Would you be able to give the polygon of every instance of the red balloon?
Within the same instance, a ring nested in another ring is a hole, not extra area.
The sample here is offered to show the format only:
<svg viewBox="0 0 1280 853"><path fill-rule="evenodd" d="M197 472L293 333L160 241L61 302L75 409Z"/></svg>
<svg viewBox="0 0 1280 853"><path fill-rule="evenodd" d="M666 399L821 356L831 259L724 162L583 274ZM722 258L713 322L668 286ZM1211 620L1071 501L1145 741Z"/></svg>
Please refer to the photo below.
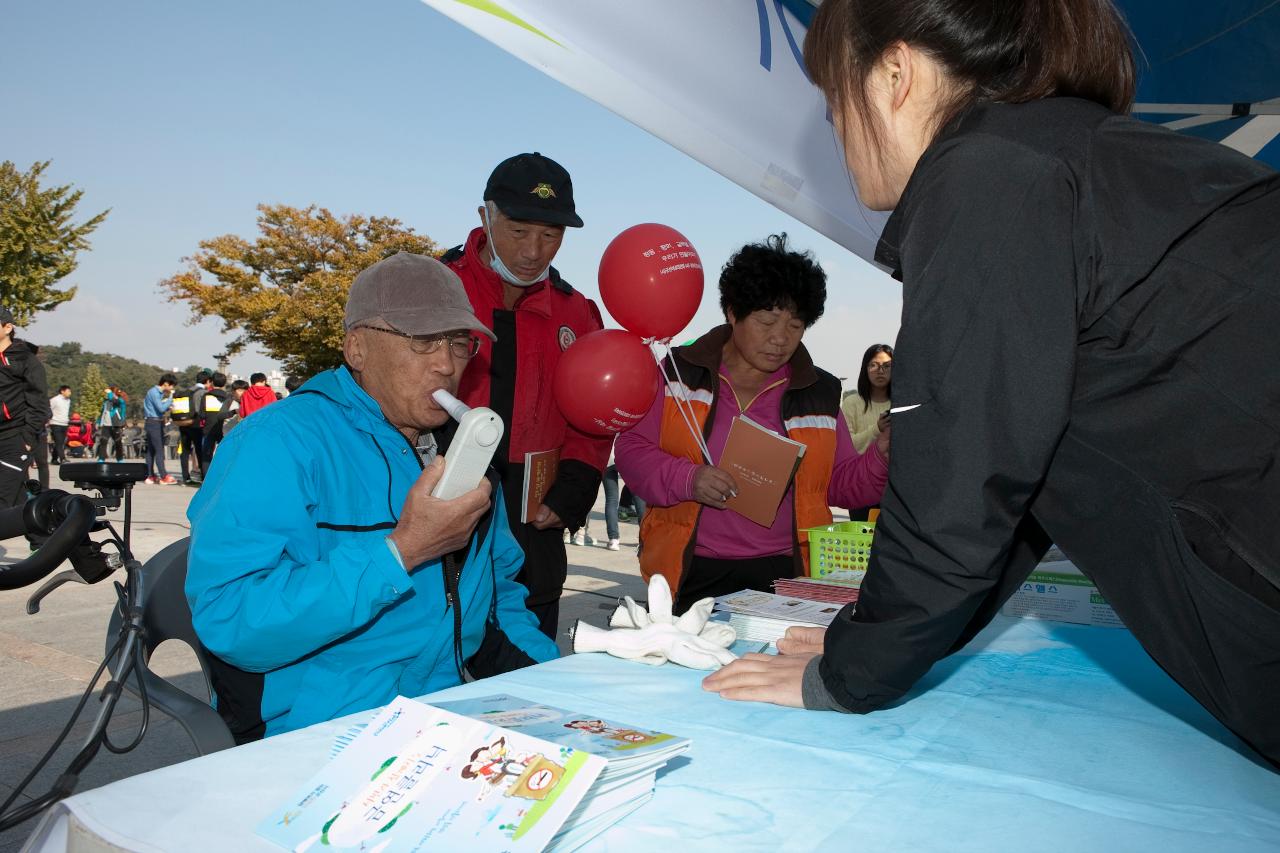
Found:
<svg viewBox="0 0 1280 853"><path fill-rule="evenodd" d="M656 362L649 348L634 334L617 329L604 329L584 335L571 345L559 358L553 384L555 400L568 422L584 432L595 435L613 435L633 428L649 409L658 391L659 379Z"/></svg>
<svg viewBox="0 0 1280 853"><path fill-rule="evenodd" d="M601 296L608 311L621 326L643 338L668 339L682 331L692 319L700 304L704 285L703 269L698 253L678 231L665 225L646 223L633 226L620 233L607 247L601 259L598 279Z"/></svg>

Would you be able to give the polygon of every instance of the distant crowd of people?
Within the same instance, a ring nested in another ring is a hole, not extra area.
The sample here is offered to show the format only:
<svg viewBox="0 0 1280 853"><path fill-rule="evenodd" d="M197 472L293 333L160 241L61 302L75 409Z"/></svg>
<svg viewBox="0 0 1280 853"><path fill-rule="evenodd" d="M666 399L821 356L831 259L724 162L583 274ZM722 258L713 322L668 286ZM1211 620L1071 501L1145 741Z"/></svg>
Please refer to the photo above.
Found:
<svg viewBox="0 0 1280 853"><path fill-rule="evenodd" d="M117 384L106 386L101 407L90 417L75 409L72 386L62 384L48 402L48 417L45 428L36 435L29 462L42 488L48 488L48 463L58 465L69 459L145 459L149 468L145 484L199 486L221 439L243 419L284 396L269 386L266 373L253 373L248 381L237 379L230 382L222 372L201 370L190 387L179 388L175 374L165 372L143 397L142 418L129 417L130 396ZM180 478L168 472L165 460L180 462Z"/></svg>

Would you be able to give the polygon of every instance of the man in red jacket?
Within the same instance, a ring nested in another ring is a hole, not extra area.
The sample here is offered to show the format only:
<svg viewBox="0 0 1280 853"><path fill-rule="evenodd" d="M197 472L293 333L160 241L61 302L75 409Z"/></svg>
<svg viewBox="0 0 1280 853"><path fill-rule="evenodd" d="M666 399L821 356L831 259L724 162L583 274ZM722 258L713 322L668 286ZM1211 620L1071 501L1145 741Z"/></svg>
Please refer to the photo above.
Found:
<svg viewBox="0 0 1280 853"><path fill-rule="evenodd" d="M557 163L537 153L517 155L498 164L488 181L479 214L482 225L471 232L465 244L448 251L442 259L460 276L475 313L496 334L496 343L484 338L459 387L458 397L469 406L487 405L502 418L507 427L493 463L500 475L513 534L525 552L525 565L517 579L529 589L528 607L538 618L542 632L555 639L560 597L567 570L562 528L581 526L595 501L602 472L610 453L611 439L587 435L568 424L554 402L552 383L559 355L578 338L603 327L598 307L563 280L551 265L567 227L583 227L575 209L570 175ZM559 450L556 477L540 506L530 507L528 524L520 521L526 453Z"/></svg>
<svg viewBox="0 0 1280 853"><path fill-rule="evenodd" d="M252 373L250 380L250 386L239 400L239 414L242 419L254 412L276 401L275 393L267 383L267 377L263 372Z"/></svg>

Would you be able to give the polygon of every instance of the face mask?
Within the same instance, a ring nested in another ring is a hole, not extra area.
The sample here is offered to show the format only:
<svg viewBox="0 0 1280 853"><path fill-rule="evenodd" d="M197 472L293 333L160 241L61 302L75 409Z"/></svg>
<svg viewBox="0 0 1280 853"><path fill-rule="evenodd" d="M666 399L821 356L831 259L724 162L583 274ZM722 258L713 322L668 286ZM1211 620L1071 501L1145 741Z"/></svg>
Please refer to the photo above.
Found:
<svg viewBox="0 0 1280 853"><path fill-rule="evenodd" d="M529 287L545 279L550 268L550 264L529 282L519 278L505 265L495 248L491 230L491 225L487 203L484 208L486 228L486 235L489 241L490 265L493 271L499 275L505 282L518 287Z"/></svg>

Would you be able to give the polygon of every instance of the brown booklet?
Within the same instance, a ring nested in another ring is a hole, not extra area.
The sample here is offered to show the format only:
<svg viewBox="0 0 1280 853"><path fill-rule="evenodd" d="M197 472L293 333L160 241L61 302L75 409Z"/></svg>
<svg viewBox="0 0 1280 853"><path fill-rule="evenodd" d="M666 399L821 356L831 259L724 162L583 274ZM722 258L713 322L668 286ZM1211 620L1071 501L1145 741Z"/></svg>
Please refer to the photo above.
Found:
<svg viewBox="0 0 1280 853"><path fill-rule="evenodd" d="M771 526L805 450L805 445L777 433L743 415L733 420L718 467L732 475L738 486L737 494L726 503L727 508L766 528Z"/></svg>
<svg viewBox="0 0 1280 853"><path fill-rule="evenodd" d="M524 486L521 507L521 521L526 524L533 520L531 515L542 503L555 479L560 455L560 448L550 450L525 453Z"/></svg>

